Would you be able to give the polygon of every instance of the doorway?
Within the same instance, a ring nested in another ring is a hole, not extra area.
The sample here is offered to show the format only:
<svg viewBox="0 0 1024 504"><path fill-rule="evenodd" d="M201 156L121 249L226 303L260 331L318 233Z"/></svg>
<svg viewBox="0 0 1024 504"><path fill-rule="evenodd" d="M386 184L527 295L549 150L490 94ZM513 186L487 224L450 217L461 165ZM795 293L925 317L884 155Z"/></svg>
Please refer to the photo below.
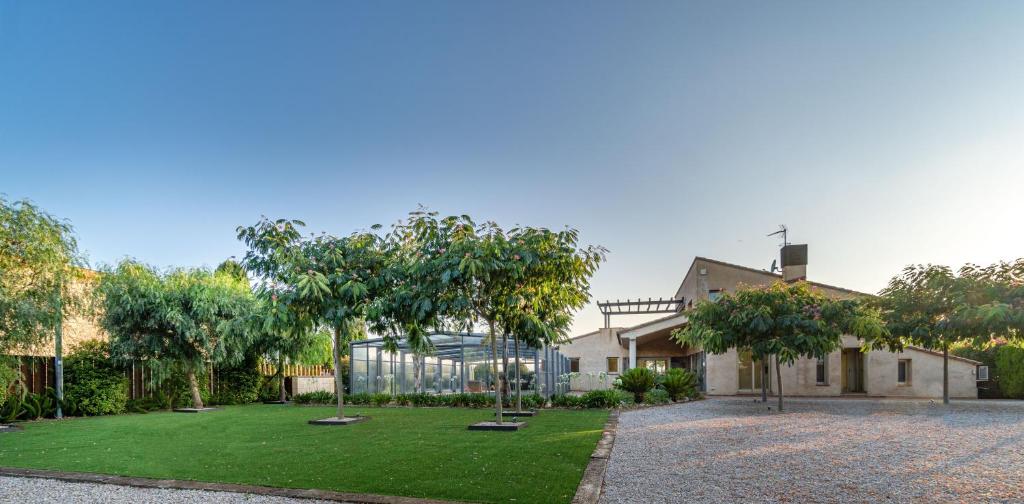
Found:
<svg viewBox="0 0 1024 504"><path fill-rule="evenodd" d="M842 393L864 393L864 354L858 349L843 349L841 359L841 371Z"/></svg>
<svg viewBox="0 0 1024 504"><path fill-rule="evenodd" d="M763 368L761 360L754 360L750 350L742 350L738 352L738 391L751 393L760 391L763 376Z"/></svg>

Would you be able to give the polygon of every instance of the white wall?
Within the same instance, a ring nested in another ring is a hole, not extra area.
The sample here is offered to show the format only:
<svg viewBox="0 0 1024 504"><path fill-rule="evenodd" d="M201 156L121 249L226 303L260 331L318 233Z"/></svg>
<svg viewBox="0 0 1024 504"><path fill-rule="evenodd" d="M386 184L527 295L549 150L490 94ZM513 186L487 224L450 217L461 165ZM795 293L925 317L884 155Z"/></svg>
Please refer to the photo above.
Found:
<svg viewBox="0 0 1024 504"><path fill-rule="evenodd" d="M571 358L579 358L580 368L580 375L571 379L570 388L576 391L607 388L620 373L608 373L605 381L596 376L607 371L607 357L619 357L619 371L624 370L627 365L628 349L622 347L617 338L618 328L609 329L601 329L597 332L575 338L568 344L564 344L559 347L559 351L565 356Z"/></svg>

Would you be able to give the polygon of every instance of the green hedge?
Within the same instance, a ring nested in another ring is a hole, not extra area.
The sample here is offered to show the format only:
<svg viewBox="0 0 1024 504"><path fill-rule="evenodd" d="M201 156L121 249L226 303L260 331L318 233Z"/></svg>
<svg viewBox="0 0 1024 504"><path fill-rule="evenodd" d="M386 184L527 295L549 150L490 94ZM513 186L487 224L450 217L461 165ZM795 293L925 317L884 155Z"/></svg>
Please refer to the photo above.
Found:
<svg viewBox="0 0 1024 504"><path fill-rule="evenodd" d="M210 398L210 404L225 405L247 404L260 401L263 382L263 378L258 371L254 363L236 367L218 368L215 375L215 391Z"/></svg>
<svg viewBox="0 0 1024 504"><path fill-rule="evenodd" d="M1024 399L1024 345L1017 343L1011 343L1001 339L977 349L967 345L951 348L951 354L978 361L989 368L990 381L979 384L983 389L978 392L981 398L1011 398Z"/></svg>
<svg viewBox="0 0 1024 504"><path fill-rule="evenodd" d="M81 343L64 361L64 407L68 416L89 416L125 413L128 399L129 380L124 375L122 370L109 359L108 347L105 342L92 340Z"/></svg>
<svg viewBox="0 0 1024 504"><path fill-rule="evenodd" d="M1000 390L1005 397L1020 399L1024 398L1024 347L1007 344L998 347L995 357L995 365L998 372L998 382Z"/></svg>
<svg viewBox="0 0 1024 504"><path fill-rule="evenodd" d="M439 407L458 407L481 408L494 406L494 395L481 393L431 394L423 393L390 395L385 393L358 393L345 396L345 404L378 406ZM292 400L298 404L334 404L336 400L335 394L324 391L318 391L296 395ZM546 402L540 395L531 393L522 395L522 404L524 408L531 409L543 407ZM514 396L503 402L506 407L514 407L515 401Z"/></svg>

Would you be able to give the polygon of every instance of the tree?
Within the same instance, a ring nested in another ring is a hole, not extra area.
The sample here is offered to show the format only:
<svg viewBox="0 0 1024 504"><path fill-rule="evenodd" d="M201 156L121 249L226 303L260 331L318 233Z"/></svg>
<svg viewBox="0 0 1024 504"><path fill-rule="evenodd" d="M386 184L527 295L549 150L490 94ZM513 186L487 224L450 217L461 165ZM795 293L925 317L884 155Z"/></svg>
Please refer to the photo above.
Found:
<svg viewBox="0 0 1024 504"><path fill-rule="evenodd" d="M520 353L520 340L535 348L567 341L574 311L583 307L589 299L589 280L603 260L606 251L600 247L581 248L578 244L578 232L572 228L557 232L541 228L523 228L510 231L510 242L518 250L523 266L522 278L499 298L502 306L500 318L503 336L512 335L514 348L516 396L516 412L522 412L522 387Z"/></svg>
<svg viewBox="0 0 1024 504"><path fill-rule="evenodd" d="M68 222L58 219L26 200L11 203L0 196L0 355L33 346L53 337L55 342L56 392L58 400L63 399L63 364L61 352L62 325L65 314L73 313L82 306L82 290L75 285L84 278L83 264L72 228ZM6 359L0 359L0 366L10 366ZM15 375L7 372L0 372L0 376ZM0 380L0 386L6 390L4 380ZM58 404L57 417L62 416Z"/></svg>
<svg viewBox="0 0 1024 504"><path fill-rule="evenodd" d="M253 298L248 284L229 274L215 274L201 269L177 269L164 273L130 260L125 260L116 267L102 272L96 292L102 307L101 325L111 337L111 354L116 358L135 360L152 360L172 363L187 376L193 407L204 408L196 376L207 363L231 363L240 361L249 342L249 324L254 308Z"/></svg>
<svg viewBox="0 0 1024 504"><path fill-rule="evenodd" d="M721 354L732 348L749 349L755 358L763 360L775 356L776 376L780 378L781 365L794 363L800 357L823 357L840 348L842 334L852 335L862 340L862 348L881 348L896 344L888 335L877 311L856 300L834 300L814 291L804 282L790 283L778 282L768 287L744 287L733 293L724 294L717 301L700 303L687 313L688 322L685 326L674 331L672 337L681 345L699 346L712 354ZM783 382L778 378L778 410L783 411Z"/></svg>
<svg viewBox="0 0 1024 504"><path fill-rule="evenodd" d="M356 321L365 320L369 305L379 294L382 285L380 272L385 268L387 260L381 238L373 232L358 232L341 238L325 234L304 238L298 230L305 225L301 221L281 219L274 221L263 218L255 226L238 228L238 237L250 247L242 264L260 277L264 295L268 295L273 303L281 303L299 322L304 331L324 327L333 333L333 356L335 380L337 392L337 419L344 419L344 387L341 374L341 346L347 341L345 333Z"/></svg>
<svg viewBox="0 0 1024 504"><path fill-rule="evenodd" d="M582 249L576 246L576 230L567 230L560 241L551 239L545 230L529 228L515 228L507 232L492 221L477 225L469 216L452 216L437 220L434 214L422 213L418 218L425 220L423 227L438 236L435 240L421 239L420 243L433 243L430 253L434 259L431 263L441 283L439 297L449 318L468 320L471 327L480 322L486 325L491 349L492 374L500 378L497 366L499 336L505 349L509 332L528 322L536 326L530 335L553 335L564 332L565 318L577 302L574 297L579 289L586 291L594 267L576 267L563 271L564 263L541 264L542 258L550 257L596 264L603 257L601 249L590 247ZM504 384L499 382L495 388L496 422L502 423L503 408L502 391ZM554 285L560 278L574 295L569 295ZM553 242L560 247L556 250L546 250Z"/></svg>
<svg viewBox="0 0 1024 504"><path fill-rule="evenodd" d="M372 331L384 337L384 351L398 352L402 340L413 355L414 392L422 392L422 359L434 351L430 337L431 331L443 331L448 324L457 325L460 311L451 306L452 295L443 289L441 280L443 264L440 260L449 238L433 214L422 210L409 213L409 219L395 223L385 241L387 264L380 274L382 283L379 295L368 313Z"/></svg>
<svg viewBox="0 0 1024 504"><path fill-rule="evenodd" d="M948 359L950 347L959 342L969 342L977 348L999 336L1020 340L1024 331L1024 258L1011 263L998 263L984 268L971 264L966 265L957 272L946 266L934 265L907 266L900 275L893 278L876 301L892 334L914 344L943 352L943 403L949 404Z"/></svg>

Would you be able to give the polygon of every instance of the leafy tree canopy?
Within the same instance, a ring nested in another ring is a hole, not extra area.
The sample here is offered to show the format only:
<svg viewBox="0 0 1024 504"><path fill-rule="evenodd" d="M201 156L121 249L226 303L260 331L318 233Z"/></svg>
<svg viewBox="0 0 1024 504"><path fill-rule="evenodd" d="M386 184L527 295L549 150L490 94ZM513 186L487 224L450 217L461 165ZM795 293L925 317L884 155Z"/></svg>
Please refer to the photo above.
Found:
<svg viewBox="0 0 1024 504"><path fill-rule="evenodd" d="M253 313L256 307L248 283L228 273L217 274L198 269L178 269L162 272L130 260L124 260L117 267L102 271L96 293L102 307L101 325L111 337L111 353L114 358L156 361L184 372L188 377L193 407L202 408L203 403L196 376L207 363L238 363L251 342Z"/></svg>
<svg viewBox="0 0 1024 504"><path fill-rule="evenodd" d="M905 268L901 274L893 278L876 301L885 317L889 330L895 335L930 349L941 349L958 342L969 342L976 346L983 345L995 337L1021 338L1024 330L1024 258L1011 263L999 263L986 267L968 264L955 273L950 267L935 265L918 265Z"/></svg>
<svg viewBox="0 0 1024 504"><path fill-rule="evenodd" d="M35 345L53 336L55 328L64 313L79 306L81 300L80 289L75 289L73 284L83 276L81 259L71 225L51 215L28 201L10 202L0 196L0 353L19 347Z"/></svg>
<svg viewBox="0 0 1024 504"><path fill-rule="evenodd" d="M381 273L387 266L389 260L381 237L375 233L379 226L368 232L356 232L342 238L325 234L303 237L300 231L305 223L295 220L262 218L255 226L238 228L238 237L250 248L241 264L256 276L260 297L281 315L278 320L287 321L288 331L295 338L282 338L282 348L299 351L298 338L308 338L319 328L327 327L333 332L335 380L338 391L338 418L344 418L340 362L340 347L349 336L341 334L350 331L356 321L365 320L370 305L381 293L386 284Z"/></svg>
<svg viewBox="0 0 1024 504"><path fill-rule="evenodd" d="M103 271L96 291L102 304L101 326L110 334L112 355L121 358L180 362L193 369L198 369L208 362L234 362L240 359L249 343L246 323L255 309L248 284L229 274L215 274L199 269L177 269L162 273L148 266L126 259L115 268Z"/></svg>
<svg viewBox="0 0 1024 504"><path fill-rule="evenodd" d="M685 313L689 321L685 326L674 331L672 337L682 345L698 346L713 354L721 354L732 348L750 350L757 360L763 361L770 356L775 355L776 376L781 376L780 365L792 363L801 357L821 357L841 348L841 335L848 334L862 340L862 348L899 348L899 342L891 337L875 309L858 300L843 300L833 299L811 289L806 282L788 283L778 282L768 287L742 287L734 293L725 294L715 301L704 301ZM783 411L783 394L781 380L778 384L779 411Z"/></svg>
<svg viewBox="0 0 1024 504"><path fill-rule="evenodd" d="M805 282L788 283L778 282L768 287L744 287L733 293L726 293L714 302L702 302L687 312L688 324L672 333L677 343L699 346L709 353L720 354L732 348L749 349L759 360L773 354L785 365L801 357L820 357L838 349L841 344L841 335L848 334L858 337L866 348L883 348L896 343L892 341L876 311L857 300L838 300L827 297L811 289Z"/></svg>

